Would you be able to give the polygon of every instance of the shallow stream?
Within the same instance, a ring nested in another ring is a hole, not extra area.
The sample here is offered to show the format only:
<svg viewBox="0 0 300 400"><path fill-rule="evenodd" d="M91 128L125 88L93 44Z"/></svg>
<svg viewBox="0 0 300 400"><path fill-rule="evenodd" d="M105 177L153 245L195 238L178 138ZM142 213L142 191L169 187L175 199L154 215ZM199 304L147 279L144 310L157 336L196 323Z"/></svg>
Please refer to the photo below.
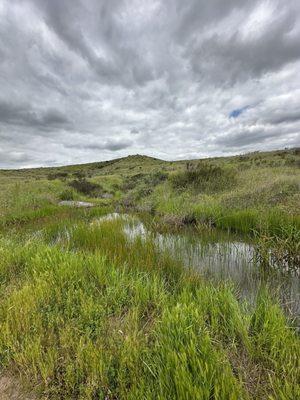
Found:
<svg viewBox="0 0 300 400"><path fill-rule="evenodd" d="M248 238L217 230L197 230L193 228L182 229L175 233L161 233L154 231L152 226L147 220L143 221L137 217L125 214L111 213L99 220L120 219L124 220L124 231L129 238L133 240L138 237L145 239L149 234L155 241L159 250L167 250L175 259L180 261L185 267L195 269L206 278L218 283L224 281L232 283L239 298L247 301L250 305L254 303L260 289L267 286L268 290L277 295L281 305L287 314L294 319L297 325L300 320L300 281L299 276L289 273L283 273L276 270L266 273L256 260L254 244Z"/></svg>

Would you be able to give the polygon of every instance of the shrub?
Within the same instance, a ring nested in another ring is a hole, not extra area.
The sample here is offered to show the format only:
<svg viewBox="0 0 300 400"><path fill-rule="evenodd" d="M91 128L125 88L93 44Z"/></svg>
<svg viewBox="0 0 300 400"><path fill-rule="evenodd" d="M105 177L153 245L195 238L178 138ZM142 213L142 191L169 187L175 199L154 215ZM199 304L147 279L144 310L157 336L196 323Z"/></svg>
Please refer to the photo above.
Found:
<svg viewBox="0 0 300 400"><path fill-rule="evenodd" d="M162 171L158 171L154 173L153 173L147 178L146 183L148 183L154 186L155 186L168 179L168 174Z"/></svg>
<svg viewBox="0 0 300 400"><path fill-rule="evenodd" d="M142 184L143 185L139 185L132 193L135 200L139 200L144 197L148 196L153 192L153 188L152 187L148 185Z"/></svg>
<svg viewBox="0 0 300 400"><path fill-rule="evenodd" d="M48 180L52 180L59 179L65 180L66 177L67 179L68 173L66 172L55 172L57 173L52 173L48 174Z"/></svg>
<svg viewBox="0 0 300 400"><path fill-rule="evenodd" d="M189 164L187 169L172 176L170 181L175 189L186 189L190 187L198 191L209 192L214 192L221 191L227 188L234 186L236 182L236 174L235 170L228 168L210 164L208 163L199 163L195 168Z"/></svg>
<svg viewBox="0 0 300 400"><path fill-rule="evenodd" d="M89 181L84 178L80 178L82 179L75 179L68 184L78 192L87 196L94 196L102 193L102 187L98 184Z"/></svg>
<svg viewBox="0 0 300 400"><path fill-rule="evenodd" d="M285 166L289 166L294 167L294 166L298 168L300 167L300 158L296 156L294 156L288 155L285 160Z"/></svg>
<svg viewBox="0 0 300 400"><path fill-rule="evenodd" d="M73 200L74 200L74 191L71 189L67 189L63 191L59 196L60 200L64 201Z"/></svg>
<svg viewBox="0 0 300 400"><path fill-rule="evenodd" d="M140 190L139 185L143 187L143 191L145 187L145 195L146 195L152 192L153 187L156 186L167 179L169 175L161 171L156 171L156 172L149 174L138 173L134 175L127 177L125 181L122 186L122 189L125 191L136 189L136 190Z"/></svg>
<svg viewBox="0 0 300 400"><path fill-rule="evenodd" d="M85 178L86 174L82 171L77 171L73 173L73 177L74 176L79 179L81 179Z"/></svg>
<svg viewBox="0 0 300 400"><path fill-rule="evenodd" d="M144 181L145 177L145 174L141 173L136 174L131 176L128 176L122 186L122 189L125 191L131 190L135 188L140 181Z"/></svg>

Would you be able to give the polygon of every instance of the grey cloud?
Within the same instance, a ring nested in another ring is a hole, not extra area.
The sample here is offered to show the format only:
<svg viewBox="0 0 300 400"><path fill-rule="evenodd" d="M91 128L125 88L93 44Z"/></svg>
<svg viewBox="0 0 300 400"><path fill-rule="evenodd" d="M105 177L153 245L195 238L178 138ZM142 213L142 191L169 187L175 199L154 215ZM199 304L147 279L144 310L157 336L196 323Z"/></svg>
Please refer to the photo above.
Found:
<svg viewBox="0 0 300 400"><path fill-rule="evenodd" d="M18 165L26 163L30 161L30 159L29 155L25 154L26 153L16 151L12 151L8 152L0 150L0 167L4 168L6 166L10 167L11 166Z"/></svg>
<svg viewBox="0 0 300 400"><path fill-rule="evenodd" d="M113 151L116 151L127 148L133 143L130 141L108 141L104 146L105 149Z"/></svg>
<svg viewBox="0 0 300 400"><path fill-rule="evenodd" d="M102 143L97 142L93 142L82 144L79 143L75 144L70 143L65 145L66 148L75 148L85 150L109 150L114 152L120 150L125 149L132 145L132 141L128 140L107 140Z"/></svg>
<svg viewBox="0 0 300 400"><path fill-rule="evenodd" d="M266 122L273 124L285 124L292 123L300 121L300 110L296 110L294 111L287 111L283 113L277 113L270 118L268 118L267 117Z"/></svg>
<svg viewBox="0 0 300 400"><path fill-rule="evenodd" d="M200 30L200 32L208 28L211 24L216 24L221 20L227 17L234 12L237 11L243 10L248 13L257 4L258 0L229 0L225 1L221 0L213 0L207 1L191 0L185 3L179 0L175 2L178 18L178 23L175 29L179 40L185 39L190 36L195 36Z"/></svg>
<svg viewBox="0 0 300 400"><path fill-rule="evenodd" d="M71 3L65 0L53 0L50 2L42 2L38 0L34 0L35 5L42 15L49 28L55 32L62 41L66 44L68 48L76 53L89 64L90 67L100 80L112 84L130 85L134 83L141 84L153 78L153 72L147 63L144 62L145 58L138 53L134 48L134 44L124 38L123 31L119 21L119 13L123 5L127 2L119 1L91 0L85 4L79 0L74 0ZM92 37L87 37L89 33Z"/></svg>
<svg viewBox="0 0 300 400"><path fill-rule="evenodd" d="M269 29L254 37L243 37L240 31L234 31L229 37L218 33L213 34L199 43L194 43L186 50L192 54L191 63L194 73L204 79L209 79L216 84L233 84L238 81L253 78L258 78L263 74L278 70L283 66L300 59L300 30L293 34L292 32L298 22L297 15L294 14L293 9L286 4L281 12L282 14L278 19L274 14L274 20L270 21Z"/></svg>
<svg viewBox="0 0 300 400"><path fill-rule="evenodd" d="M192 0L185 2L178 0L137 1L133 0L50 0L1 0L0 5L0 166L17 166L50 165L106 159L129 154L143 153L168 159L236 153L255 148L260 150L291 145L299 141L300 123L299 114L300 94L300 3L295 1L271 0L209 0ZM233 110L239 110L248 104L252 106L237 119L227 117Z"/></svg>
<svg viewBox="0 0 300 400"><path fill-rule="evenodd" d="M14 104L4 101L0 101L0 123L12 125L18 125L25 126L36 127L44 129L50 129L54 127L65 127L69 124L69 120L64 114L59 111L54 109L38 110L33 109L30 105L26 104Z"/></svg>
<svg viewBox="0 0 300 400"><path fill-rule="evenodd" d="M278 131L266 131L263 127L259 127L254 129L245 128L239 132L235 132L230 134L226 134L222 137L215 140L215 144L229 148L242 148L246 146L264 142L265 140L270 139L278 135Z"/></svg>

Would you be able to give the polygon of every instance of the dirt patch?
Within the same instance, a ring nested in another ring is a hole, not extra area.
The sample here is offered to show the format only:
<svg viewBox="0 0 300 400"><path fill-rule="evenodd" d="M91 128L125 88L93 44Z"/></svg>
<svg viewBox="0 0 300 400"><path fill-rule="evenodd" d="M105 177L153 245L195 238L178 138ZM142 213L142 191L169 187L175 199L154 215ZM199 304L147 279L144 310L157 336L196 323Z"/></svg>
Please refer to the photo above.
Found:
<svg viewBox="0 0 300 400"><path fill-rule="evenodd" d="M0 375L0 400L37 400L37 397L32 394L29 394L24 391L20 382L17 378L11 377L6 375L2 375L1 377Z"/></svg>

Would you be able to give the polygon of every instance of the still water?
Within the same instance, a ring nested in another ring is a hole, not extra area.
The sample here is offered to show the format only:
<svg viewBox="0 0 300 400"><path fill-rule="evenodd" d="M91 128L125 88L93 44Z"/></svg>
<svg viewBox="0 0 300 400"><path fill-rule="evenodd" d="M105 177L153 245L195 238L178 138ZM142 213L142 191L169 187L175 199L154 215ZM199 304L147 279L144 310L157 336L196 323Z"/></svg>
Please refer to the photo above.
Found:
<svg viewBox="0 0 300 400"><path fill-rule="evenodd" d="M162 251L168 251L175 259L180 261L185 267L196 269L205 278L217 283L226 281L232 284L239 299L247 301L250 305L254 304L260 289L267 286L268 290L277 296L281 305L287 314L295 320L295 324L299 325L300 319L300 280L299 276L274 270L266 274L256 260L254 243L244 237L217 230L197 230L193 228L182 229L175 233L160 233L154 230L147 220L143 221L134 216L123 214L113 213L99 219L99 220L120 219L124 222L124 231L131 241L138 237L145 239L149 236L154 239L158 249Z"/></svg>

